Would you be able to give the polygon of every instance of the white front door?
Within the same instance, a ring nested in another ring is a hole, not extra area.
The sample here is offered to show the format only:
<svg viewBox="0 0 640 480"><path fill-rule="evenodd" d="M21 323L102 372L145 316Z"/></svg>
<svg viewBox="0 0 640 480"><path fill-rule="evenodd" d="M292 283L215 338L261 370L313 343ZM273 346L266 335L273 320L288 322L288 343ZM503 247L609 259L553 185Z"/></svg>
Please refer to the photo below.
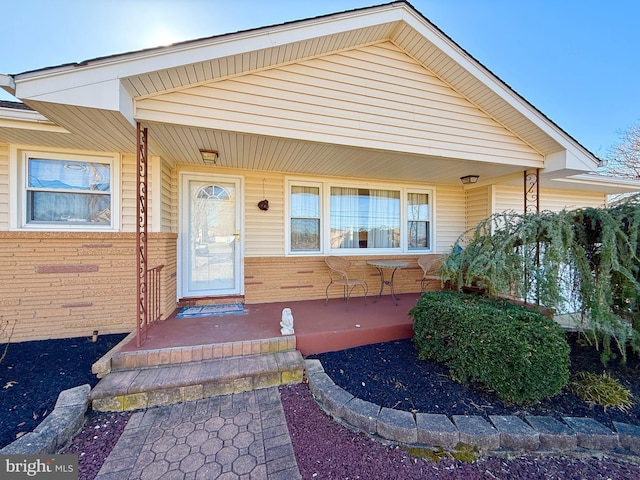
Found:
<svg viewBox="0 0 640 480"><path fill-rule="evenodd" d="M181 179L181 202L180 257L181 265L178 266L180 274L180 298L242 294L241 275L242 271L241 224L241 179L232 177L222 177L197 174L182 174Z"/></svg>

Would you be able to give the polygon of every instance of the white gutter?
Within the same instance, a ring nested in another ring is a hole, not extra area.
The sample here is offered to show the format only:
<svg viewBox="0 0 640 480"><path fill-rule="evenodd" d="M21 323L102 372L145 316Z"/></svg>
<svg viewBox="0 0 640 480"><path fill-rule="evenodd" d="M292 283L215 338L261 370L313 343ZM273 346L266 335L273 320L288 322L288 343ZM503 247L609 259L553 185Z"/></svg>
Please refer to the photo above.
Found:
<svg viewBox="0 0 640 480"><path fill-rule="evenodd" d="M0 87L9 93L15 96L15 92L16 86L14 78L12 76L4 74L0 74Z"/></svg>
<svg viewBox="0 0 640 480"><path fill-rule="evenodd" d="M68 130L55 124L36 111L12 108L0 107L0 127L7 128L13 128L27 130L45 131L59 133L70 133Z"/></svg>
<svg viewBox="0 0 640 480"><path fill-rule="evenodd" d="M640 180L621 177L615 177L596 174L581 174L563 178L554 178L551 182L558 182L570 184L574 186L581 185L590 186L600 191L605 191L609 193L625 193L640 192Z"/></svg>

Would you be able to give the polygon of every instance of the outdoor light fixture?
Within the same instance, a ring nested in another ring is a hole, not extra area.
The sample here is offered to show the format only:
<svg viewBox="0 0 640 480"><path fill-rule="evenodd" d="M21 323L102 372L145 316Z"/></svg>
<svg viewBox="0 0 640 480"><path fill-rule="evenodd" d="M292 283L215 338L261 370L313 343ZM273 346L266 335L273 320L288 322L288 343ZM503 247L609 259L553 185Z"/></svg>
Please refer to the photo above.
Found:
<svg viewBox="0 0 640 480"><path fill-rule="evenodd" d="M461 181L463 185L474 184L478 182L479 176L477 175L465 175L467 176L460 177L460 181Z"/></svg>
<svg viewBox="0 0 640 480"><path fill-rule="evenodd" d="M206 164L216 165L217 163L218 155L218 151L216 150L210 150L200 149L200 153L203 161Z"/></svg>

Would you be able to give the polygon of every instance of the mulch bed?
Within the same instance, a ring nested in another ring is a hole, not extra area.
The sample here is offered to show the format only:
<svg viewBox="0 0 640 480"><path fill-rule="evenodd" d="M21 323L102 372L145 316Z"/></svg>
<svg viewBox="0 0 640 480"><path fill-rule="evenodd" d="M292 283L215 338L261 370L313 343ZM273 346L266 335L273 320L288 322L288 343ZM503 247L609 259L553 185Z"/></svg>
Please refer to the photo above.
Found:
<svg viewBox="0 0 640 480"><path fill-rule="evenodd" d="M492 479L519 480L566 480L570 479L609 480L637 480L640 476L640 467L620 459L601 455L530 455L480 458L471 464L447 458L436 462L414 457L402 448L378 443L335 422L318 408L306 385L300 384L280 388L283 406L295 454L303 480L370 480L425 480L429 479L460 480L488 480Z"/></svg>
<svg viewBox="0 0 640 480"><path fill-rule="evenodd" d="M381 343L313 356L320 359L325 370L335 383L357 397L385 407L408 411L453 415L480 415L486 418L490 415L548 415L559 419L563 416L591 417L613 429L613 421L640 425L640 361L637 356L629 354L626 365L618 359L609 362L606 368L601 364L599 353L591 346L585 345L576 334L569 334L568 338L571 348L571 374L584 371L600 373L605 369L625 387L631 391L636 403L625 412L615 408L605 409L597 405L589 405L566 389L561 393L537 404L525 407L503 404L494 393L484 390L479 386L462 385L451 380L445 365L419 359L411 340Z"/></svg>
<svg viewBox="0 0 640 480"><path fill-rule="evenodd" d="M471 464L446 458L437 463L413 457L402 448L381 444L339 425L318 408L305 383L280 388L282 401L296 456L303 479L432 479L566 479L570 478L609 479L640 479L640 469L631 458L614 458L605 454L541 456L530 454L513 458L499 457L482 458ZM410 374L419 366L410 340L363 347L321 355L327 373L334 369L333 380L362 398L395 408L435 408L443 413L464 412L476 414L513 413L488 393L478 392L449 381L445 371L433 364L421 365L421 374ZM0 364L0 380L5 388L1 390L0 432L6 445L22 432L30 431L51 411L61 390L87 383L93 386L99 380L90 372L91 364L118 342L124 335L103 336L94 344L88 339L51 340L10 345L8 357ZM90 480L94 478L125 427L131 412L101 413L89 411L84 428L61 453L76 454L79 458L79 480ZM629 365L616 365L612 372L640 398L634 385L638 383L638 362L630 358ZM600 417L597 410L581 404L567 410L576 415L586 412L608 425L617 413L610 410ZM602 367L596 356L579 355L571 369L599 371ZM628 416L614 418L636 424L637 412L635 405ZM555 400L554 409L565 404ZM430 398L432 403L422 404L422 400ZM575 354L583 347L574 345Z"/></svg>
<svg viewBox="0 0 640 480"><path fill-rule="evenodd" d="M22 435L33 430L53 409L61 391L88 383L92 388L99 380L91 371L92 364L105 354L126 336L125 334L101 335L96 342L86 337L25 342L9 344L6 357L0 364L0 406L0 448L4 447Z"/></svg>

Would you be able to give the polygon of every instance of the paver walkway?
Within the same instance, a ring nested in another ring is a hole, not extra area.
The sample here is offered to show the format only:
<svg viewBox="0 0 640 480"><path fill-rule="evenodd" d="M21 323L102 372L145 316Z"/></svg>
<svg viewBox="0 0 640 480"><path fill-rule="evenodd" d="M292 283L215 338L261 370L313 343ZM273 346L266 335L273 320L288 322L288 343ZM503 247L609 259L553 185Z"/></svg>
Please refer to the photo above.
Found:
<svg viewBox="0 0 640 480"><path fill-rule="evenodd" d="M213 479L270 480L289 480L301 478L294 454L278 389L270 388L152 408L133 413L122 435L97 476L97 480L209 480Z"/></svg>

